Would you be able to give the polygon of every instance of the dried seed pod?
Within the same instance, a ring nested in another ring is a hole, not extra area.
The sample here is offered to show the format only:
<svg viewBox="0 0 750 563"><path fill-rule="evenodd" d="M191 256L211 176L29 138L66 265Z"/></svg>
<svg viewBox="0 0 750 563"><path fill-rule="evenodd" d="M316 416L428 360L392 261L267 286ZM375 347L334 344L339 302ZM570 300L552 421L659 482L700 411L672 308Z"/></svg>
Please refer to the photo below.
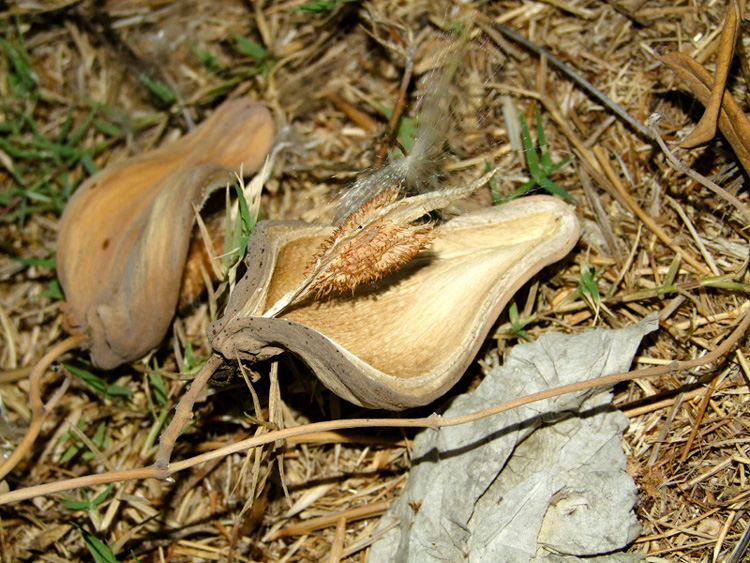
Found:
<svg viewBox="0 0 750 563"><path fill-rule="evenodd" d="M61 220L57 251L58 275L66 297L68 325L86 332L92 360L96 366L108 369L140 357L158 345L166 333L174 314L194 220L194 205L201 206L211 192L226 185L233 173L243 167L245 172L256 170L263 163L273 140L273 124L268 110L252 100L242 99L226 103L194 131L170 145L105 168L79 188L69 202Z"/></svg>
<svg viewBox="0 0 750 563"><path fill-rule="evenodd" d="M224 317L209 326L209 338L214 349L229 359L263 360L288 350L301 358L327 387L346 400L365 406L397 410L429 403L447 391L459 379L472 360L498 316L518 288L543 267L565 256L578 240L579 228L574 210L559 199L537 195L453 219L437 228L432 244L403 267L372 284L359 286L354 292L323 300L298 300L279 310L277 318L267 316L267 311L302 284L308 274L306 266L335 228L296 222L260 221L250 238L247 262L252 266L234 290ZM443 197L439 195L403 199L387 206L387 217L412 220L428 197Z"/></svg>

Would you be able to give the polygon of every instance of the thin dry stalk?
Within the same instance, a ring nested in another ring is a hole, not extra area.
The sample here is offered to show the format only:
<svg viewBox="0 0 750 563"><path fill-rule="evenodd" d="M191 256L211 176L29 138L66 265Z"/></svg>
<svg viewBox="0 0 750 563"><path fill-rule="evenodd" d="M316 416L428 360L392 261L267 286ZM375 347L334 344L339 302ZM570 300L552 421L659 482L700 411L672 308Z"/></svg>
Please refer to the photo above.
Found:
<svg viewBox="0 0 750 563"><path fill-rule="evenodd" d="M735 196L717 184L681 162L668 147L654 126L659 117L657 113L648 121L655 135L655 139L671 165L678 171L688 176L728 202L736 208L742 215L747 225L750 225L750 208L742 202Z"/></svg>
<svg viewBox="0 0 750 563"><path fill-rule="evenodd" d="M386 511L390 504L389 502L380 502L347 510L339 514L335 514L305 521L297 525L289 526L278 531L271 535L270 540L276 539L281 537L298 535L308 533L315 530L335 525L341 520L347 521L351 521L368 518L380 515Z"/></svg>
<svg viewBox="0 0 750 563"><path fill-rule="evenodd" d="M69 379L66 378L47 403L43 403L41 397L41 380L49 366L62 355L80 346L85 341L85 335L79 334L67 338L52 348L33 368L29 376L29 397L32 415L32 419L24 437L11 454L0 466L0 479L6 476L21 460L33 446L40 432L47 417L58 402L63 396L69 384Z"/></svg>
<svg viewBox="0 0 750 563"><path fill-rule="evenodd" d="M593 151L599 163L611 184L617 191L628 206L649 229L665 244L677 254L681 255L683 259L700 273L704 275L710 275L710 270L701 262L688 253L680 245L676 244L668 234L658 225L656 221L641 208L625 188L611 165L608 157L604 150L601 146L595 146Z"/></svg>
<svg viewBox="0 0 750 563"><path fill-rule="evenodd" d="M717 375L705 390L703 398L696 414L692 429L688 438L684 445L682 453L679 459L682 463L686 460L690 454L693 444L704 417L707 408L721 375Z"/></svg>
<svg viewBox="0 0 750 563"><path fill-rule="evenodd" d="M187 423L193 415L193 407L196 400L213 374L223 361L220 355L213 354L206 362L191 383L190 388L184 393L177 406L174 417L160 438L159 450L155 460L154 467L159 468L165 472L165 476L159 478L166 478L170 459L177 439Z"/></svg>
<svg viewBox="0 0 750 563"><path fill-rule="evenodd" d="M335 420L298 426L270 432L216 449L210 452L169 464L169 458L177 436L189 417L196 393L193 388L183 397L173 420L162 439L163 448L152 466L138 469L121 470L45 484L0 494L0 505L77 488L148 478L166 479L172 474L205 462L277 441L310 433L336 431L345 429L387 427L437 428L468 423L528 404L568 393L601 387L608 387L624 381L673 374L705 365L721 358L743 337L750 326L750 313L747 313L728 338L713 351L698 359L680 362L674 362L669 365L610 375L553 388L506 402L474 413L448 418L443 418L434 414L424 418L380 419L357 419ZM215 368L218 364L213 362L215 355L207 363ZM202 374L201 379L208 379L211 373L207 370L208 375ZM191 396L191 400L185 400L185 396Z"/></svg>
<svg viewBox="0 0 750 563"><path fill-rule="evenodd" d="M333 543L332 543L329 561L331 563L340 563L342 556L346 534L346 529L347 519L345 516L341 515L336 522L335 534Z"/></svg>

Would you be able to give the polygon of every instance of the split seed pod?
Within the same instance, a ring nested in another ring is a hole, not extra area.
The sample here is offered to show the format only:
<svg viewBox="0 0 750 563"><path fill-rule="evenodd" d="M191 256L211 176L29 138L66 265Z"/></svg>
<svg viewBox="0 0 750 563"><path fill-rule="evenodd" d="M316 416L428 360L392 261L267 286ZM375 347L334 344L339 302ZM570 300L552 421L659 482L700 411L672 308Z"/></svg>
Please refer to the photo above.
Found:
<svg viewBox="0 0 750 563"><path fill-rule="evenodd" d="M377 281L324 300L315 300L313 291L281 308L273 306L305 283L309 266L335 228L288 221L264 221L257 224L248 244L248 272L235 289L224 317L209 326L209 338L214 349L229 359L265 360L287 350L300 357L326 386L341 397L358 405L395 410L427 404L446 392L464 374L498 316L517 289L543 267L564 257L577 242L580 230L573 210L559 199L538 195L455 218L437 228L431 244L403 267ZM277 319L262 315L273 307L278 313Z"/></svg>
<svg viewBox="0 0 750 563"><path fill-rule="evenodd" d="M269 152L274 134L271 116L265 107L246 98L225 103L195 130L172 144L108 167L85 182L75 193L62 216L57 251L58 274L67 302L67 322L74 329L86 331L93 364L107 370L142 356L160 344L167 331L176 308L195 215L194 206L201 207L211 192L227 185L233 174L243 168L246 173L258 170Z"/></svg>

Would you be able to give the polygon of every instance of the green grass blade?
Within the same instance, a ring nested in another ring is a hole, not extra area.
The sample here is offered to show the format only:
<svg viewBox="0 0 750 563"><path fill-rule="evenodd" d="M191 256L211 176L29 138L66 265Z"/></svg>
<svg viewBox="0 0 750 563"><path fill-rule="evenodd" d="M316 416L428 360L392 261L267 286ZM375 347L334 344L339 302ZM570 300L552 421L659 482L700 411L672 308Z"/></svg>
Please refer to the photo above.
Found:
<svg viewBox="0 0 750 563"><path fill-rule="evenodd" d="M593 303L598 303L600 299L600 295L598 285L595 278L599 275L596 269L592 270L590 269L588 264L584 262L581 265L581 273L579 282L582 292L591 296Z"/></svg>
<svg viewBox="0 0 750 563"><path fill-rule="evenodd" d="M88 510L90 504L90 500L78 501L67 495L64 495L65 498L61 499L61 502L66 509L73 511L84 510Z"/></svg>
<svg viewBox="0 0 750 563"><path fill-rule="evenodd" d="M109 384L101 377L87 370L70 365L65 364L65 368L79 378L96 392L108 398L121 397L128 397L134 395L130 389L114 384Z"/></svg>
<svg viewBox="0 0 750 563"><path fill-rule="evenodd" d="M150 371L149 370L148 375L150 385L153 392L153 396L159 408L163 408L165 406L167 399L167 392L165 387L164 380L158 372Z"/></svg>
<svg viewBox="0 0 750 563"><path fill-rule="evenodd" d="M118 563L118 562L111 548L100 540L95 536L86 530L80 529L82 535L87 547L93 558L95 563Z"/></svg>
<svg viewBox="0 0 750 563"><path fill-rule="evenodd" d="M48 289L42 292L34 297L45 298L45 297L56 301L60 301L64 299L64 295L58 279L53 279L50 283Z"/></svg>
<svg viewBox="0 0 750 563"><path fill-rule="evenodd" d="M34 266L53 269L56 267L56 262L54 258L34 258L12 257L11 259L14 261L27 266Z"/></svg>
<svg viewBox="0 0 750 563"><path fill-rule="evenodd" d="M98 172L98 167L89 153L89 152L84 150L81 154L80 161L86 172L91 176L92 176Z"/></svg>
<svg viewBox="0 0 750 563"><path fill-rule="evenodd" d="M548 175L552 170L552 164L543 127L543 125L538 105L535 108L536 125L537 129L537 141L541 156L541 166L543 171Z"/></svg>
<svg viewBox="0 0 750 563"><path fill-rule="evenodd" d="M249 39L239 34L234 34L235 50L240 54L252 58L260 60L264 60L268 58L268 54L265 48Z"/></svg>
<svg viewBox="0 0 750 563"><path fill-rule="evenodd" d="M36 91L38 84L36 75L29 61L24 47L22 38L18 36L19 48L17 49L9 42L4 39L0 38L0 46L10 64L11 69L6 78L11 91L18 95L28 94Z"/></svg>
<svg viewBox="0 0 750 563"><path fill-rule="evenodd" d="M62 143L67 137L72 127L73 121L73 113L74 107L72 106L68 108L66 113L66 117L65 121L64 121L57 139L57 143Z"/></svg>
<svg viewBox="0 0 750 563"><path fill-rule="evenodd" d="M520 115L522 140L524 148L524 155L529 173L534 179L542 177L535 146L532 140L528 126L525 117L522 112Z"/></svg>
<svg viewBox="0 0 750 563"><path fill-rule="evenodd" d="M91 502L91 508L95 508L104 503L107 498L114 488L114 484L110 484L105 488L103 492L96 496Z"/></svg>
<svg viewBox="0 0 750 563"><path fill-rule="evenodd" d="M140 77L140 81L148 90L155 97L165 106L172 106L177 100L177 96L169 86L160 80L152 79L144 75Z"/></svg>
<svg viewBox="0 0 750 563"><path fill-rule="evenodd" d="M313 0L297 7L291 9L292 12L308 12L310 13L327 12L331 10L343 2L343 0Z"/></svg>
<svg viewBox="0 0 750 563"><path fill-rule="evenodd" d="M569 157L567 157L558 163L553 165L547 169L545 169L546 173L547 176L561 168L563 166L571 162L572 159Z"/></svg>
<svg viewBox="0 0 750 563"><path fill-rule="evenodd" d="M547 177L542 177L538 182L540 186L550 193L569 200L575 202L575 198L568 193L565 189L559 186Z"/></svg>

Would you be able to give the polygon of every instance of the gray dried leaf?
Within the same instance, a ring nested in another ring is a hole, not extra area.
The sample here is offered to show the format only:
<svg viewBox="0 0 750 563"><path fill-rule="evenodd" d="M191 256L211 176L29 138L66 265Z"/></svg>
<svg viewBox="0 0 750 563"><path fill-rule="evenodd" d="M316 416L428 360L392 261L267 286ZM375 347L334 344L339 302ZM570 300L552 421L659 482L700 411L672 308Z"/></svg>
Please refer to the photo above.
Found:
<svg viewBox="0 0 750 563"><path fill-rule="evenodd" d="M625 470L627 461L620 441L628 423L626 416L612 408L610 391L587 390L516 408L470 424L420 432L412 446L413 467L404 490L380 522L383 529L397 520L400 524L372 546L368 561L437 562L480 561L518 563L553 561L570 563L588 557L619 552L638 536L639 527L632 510L636 497L636 486ZM658 328L658 318L654 314L638 324L617 331L597 329L571 336L547 332L536 342L515 346L504 365L493 370L475 390L457 398L443 416L458 416L545 389L627 370L644 335ZM600 561L627 561L629 556L621 554Z"/></svg>

